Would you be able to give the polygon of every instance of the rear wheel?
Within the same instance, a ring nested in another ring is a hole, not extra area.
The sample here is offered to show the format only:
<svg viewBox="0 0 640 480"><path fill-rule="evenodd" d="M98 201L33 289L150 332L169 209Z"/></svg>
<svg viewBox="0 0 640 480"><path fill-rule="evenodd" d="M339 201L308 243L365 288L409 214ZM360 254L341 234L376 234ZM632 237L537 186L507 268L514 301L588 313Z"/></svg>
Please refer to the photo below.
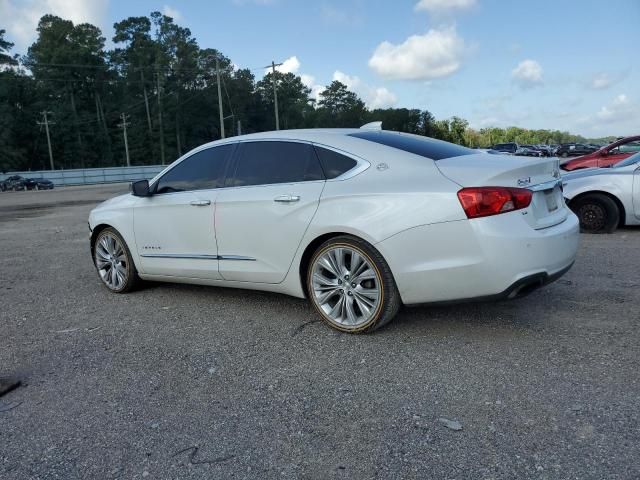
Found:
<svg viewBox="0 0 640 480"><path fill-rule="evenodd" d="M93 250L93 259L100 278L107 288L114 293L125 293L130 291L135 288L139 281L138 273L132 260L131 254L125 242L119 233L115 229L108 227L100 232L96 238Z"/></svg>
<svg viewBox="0 0 640 480"><path fill-rule="evenodd" d="M381 327L391 321L398 311L401 304L401 300L390 269L381 254L365 241L351 236L341 236L329 240L321 245L311 259L307 274L307 290L312 304L321 316L322 320L333 328L347 333L360 333L369 332Z"/></svg>
<svg viewBox="0 0 640 480"><path fill-rule="evenodd" d="M580 220L580 227L583 232L592 233L612 233L617 228L620 218L620 212L615 201L606 195L597 193L593 193L584 196L578 199L572 204L572 208Z"/></svg>

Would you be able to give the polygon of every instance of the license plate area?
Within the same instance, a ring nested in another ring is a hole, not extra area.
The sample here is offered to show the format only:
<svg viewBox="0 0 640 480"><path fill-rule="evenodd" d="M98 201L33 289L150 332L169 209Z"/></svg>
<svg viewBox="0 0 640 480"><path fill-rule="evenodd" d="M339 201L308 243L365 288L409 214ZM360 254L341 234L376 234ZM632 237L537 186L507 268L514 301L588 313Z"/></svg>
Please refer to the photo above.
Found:
<svg viewBox="0 0 640 480"><path fill-rule="evenodd" d="M552 212L558 210L559 204L557 196L556 189L554 189L543 191L548 212Z"/></svg>

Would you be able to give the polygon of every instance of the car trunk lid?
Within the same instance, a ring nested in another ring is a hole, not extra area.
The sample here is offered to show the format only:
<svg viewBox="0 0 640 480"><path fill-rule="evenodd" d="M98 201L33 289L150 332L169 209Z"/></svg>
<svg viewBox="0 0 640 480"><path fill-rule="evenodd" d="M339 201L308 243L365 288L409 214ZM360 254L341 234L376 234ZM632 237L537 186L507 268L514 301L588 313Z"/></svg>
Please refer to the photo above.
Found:
<svg viewBox="0 0 640 480"><path fill-rule="evenodd" d="M526 188L531 190L533 194L531 205L526 209L522 211L532 228L539 229L551 227L564 221L569 214L564 201L560 179L559 163L556 158L507 156L480 153L437 160L435 164L442 174L462 187L472 187L493 186Z"/></svg>

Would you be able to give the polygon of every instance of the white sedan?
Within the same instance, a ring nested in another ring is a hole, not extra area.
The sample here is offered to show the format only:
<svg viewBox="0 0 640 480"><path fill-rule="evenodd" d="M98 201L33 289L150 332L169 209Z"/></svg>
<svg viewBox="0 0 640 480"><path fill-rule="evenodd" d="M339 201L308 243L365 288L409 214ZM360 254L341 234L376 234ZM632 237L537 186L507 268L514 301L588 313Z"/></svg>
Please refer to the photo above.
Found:
<svg viewBox="0 0 640 480"><path fill-rule="evenodd" d="M611 233L620 225L640 225L640 152L609 167L601 168L580 169L563 174L564 195L568 204L578 216L582 230L591 233Z"/></svg>
<svg viewBox="0 0 640 480"><path fill-rule="evenodd" d="M139 279L265 290L308 298L322 319L333 328L352 333L371 331L391 321L402 305L512 298L558 278L572 266L578 246L579 230L577 217L564 205L557 159L493 155L425 137L369 128L297 130L252 134L209 143L190 151L150 181L133 182L131 193L108 200L92 210L89 220L92 256L100 278L110 291L120 293L132 290Z"/></svg>

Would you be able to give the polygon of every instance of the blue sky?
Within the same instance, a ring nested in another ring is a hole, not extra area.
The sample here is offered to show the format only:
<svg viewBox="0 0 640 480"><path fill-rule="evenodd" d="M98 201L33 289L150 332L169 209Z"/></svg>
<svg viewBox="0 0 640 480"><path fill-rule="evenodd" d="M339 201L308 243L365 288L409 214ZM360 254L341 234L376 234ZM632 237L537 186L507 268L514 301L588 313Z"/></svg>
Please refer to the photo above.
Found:
<svg viewBox="0 0 640 480"><path fill-rule="evenodd" d="M370 107L412 107L430 110L438 119L457 115L469 120L473 127L517 125L521 127L562 129L588 136L640 134L640 69L637 56L640 43L640 0L587 1L583 0L538 0L534 2L497 0L314 0L202 0L159 2L144 0L0 0L0 17L19 53L35 38L34 24L42 13L51 12L76 21L90 21L102 27L107 38L112 35L112 23L128 16L146 15L157 9L173 16L179 24L189 27L201 46L218 48L239 66L252 68L258 78L264 72L259 68L273 60L286 62L282 68L300 75L315 92L337 78L361 95Z"/></svg>

